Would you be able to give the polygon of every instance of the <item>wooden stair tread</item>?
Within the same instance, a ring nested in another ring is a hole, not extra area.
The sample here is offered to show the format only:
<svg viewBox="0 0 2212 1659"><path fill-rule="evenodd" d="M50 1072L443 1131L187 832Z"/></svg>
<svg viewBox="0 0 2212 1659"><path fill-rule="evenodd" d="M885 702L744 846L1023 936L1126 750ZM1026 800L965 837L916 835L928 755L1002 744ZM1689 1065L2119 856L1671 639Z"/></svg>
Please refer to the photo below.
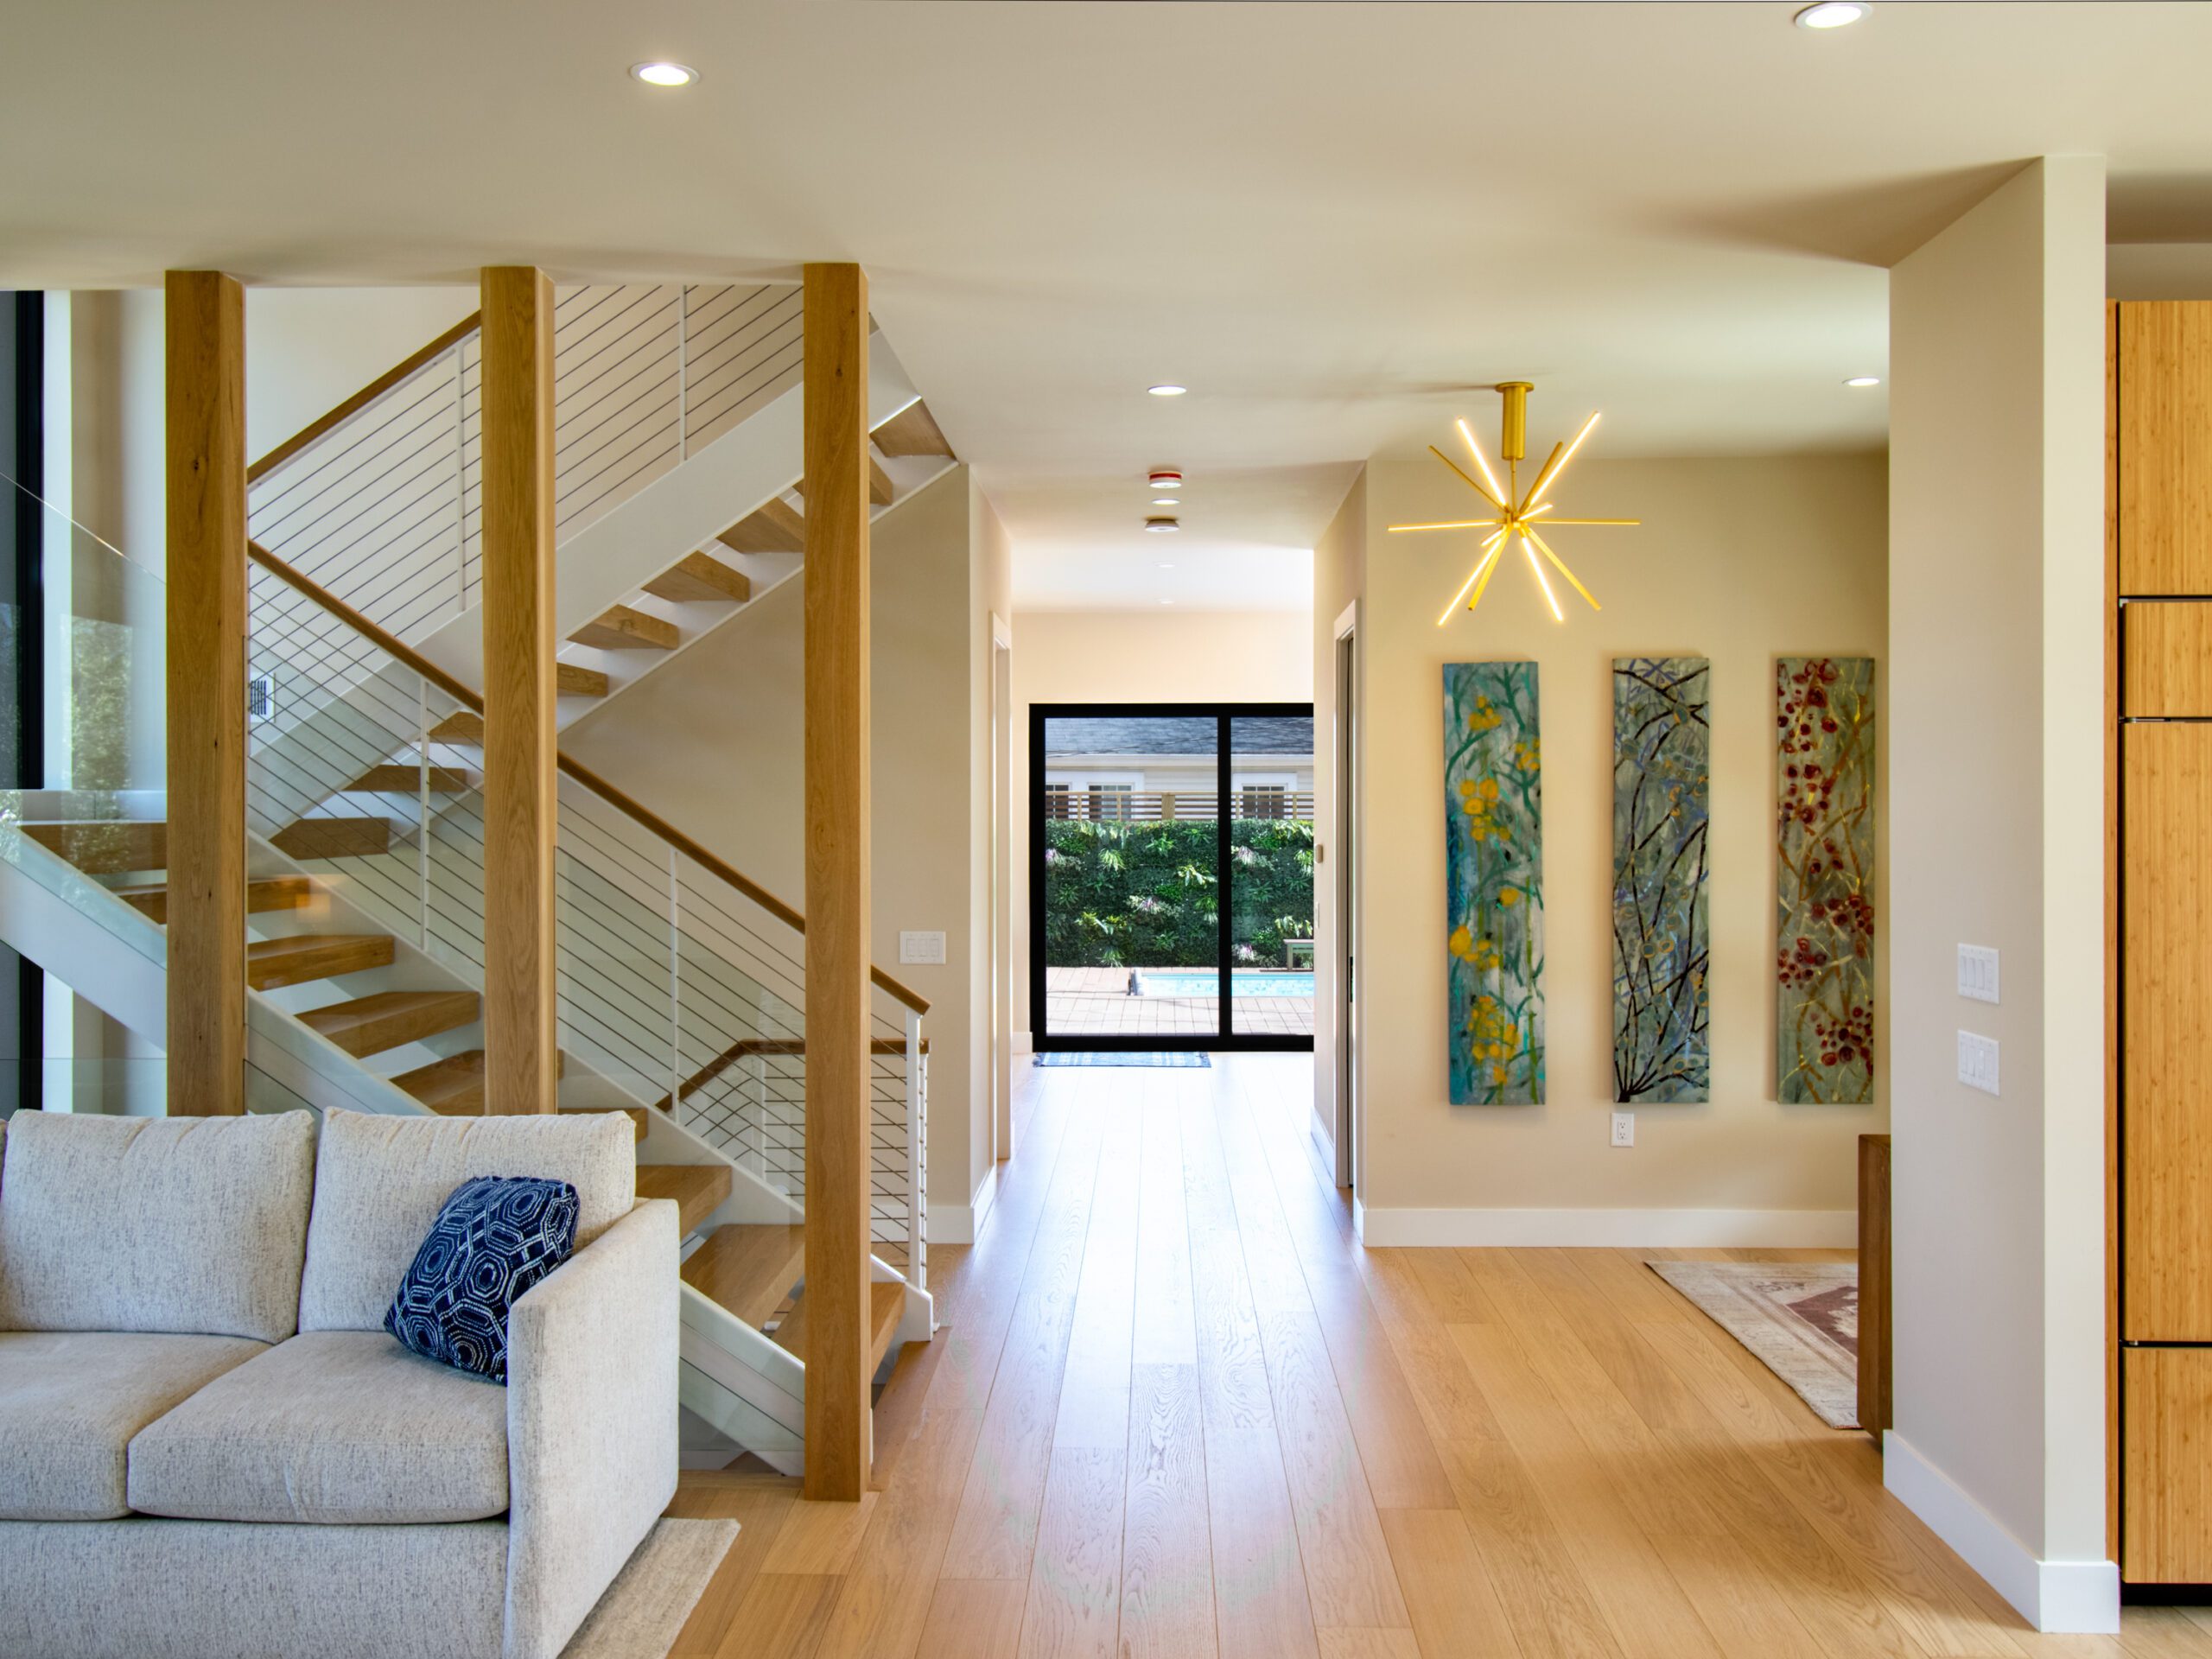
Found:
<svg viewBox="0 0 2212 1659"><path fill-rule="evenodd" d="M558 1111L563 1115L581 1116L612 1111L626 1113L632 1120L635 1141L642 1142L647 1135L648 1109L641 1107L560 1107Z"/></svg>
<svg viewBox="0 0 2212 1659"><path fill-rule="evenodd" d="M556 662L556 695L605 697L610 688L610 678L604 671L567 663ZM480 741L482 730L480 718L476 728L476 740Z"/></svg>
<svg viewBox="0 0 2212 1659"><path fill-rule="evenodd" d="M380 817L321 817L300 819L271 836L270 844L288 855L304 860L319 860L382 854L389 849L391 820Z"/></svg>
<svg viewBox="0 0 2212 1659"><path fill-rule="evenodd" d="M119 874L131 871L163 869L166 866L166 822L162 820L59 820L21 823L20 828L26 836L86 874Z"/></svg>
<svg viewBox="0 0 2212 1659"><path fill-rule="evenodd" d="M480 746L484 734L483 717L473 712L463 710L448 715L430 729L429 735L432 741L456 744L470 744Z"/></svg>
<svg viewBox="0 0 2212 1659"><path fill-rule="evenodd" d="M334 977L391 964L394 959L394 940L387 935L303 934L250 942L247 946L247 980L253 989L266 990L320 979Z"/></svg>
<svg viewBox="0 0 2212 1659"><path fill-rule="evenodd" d="M617 605L568 636L570 643L606 650L673 650L679 641L680 634L674 623L623 605Z"/></svg>
<svg viewBox="0 0 2212 1659"><path fill-rule="evenodd" d="M703 1165L639 1165L636 1178L636 1195L640 1198L669 1198L679 1204L680 1233L687 1235L697 1229L709 1215L728 1198L732 1189L733 1175L729 1166L721 1162Z"/></svg>
<svg viewBox="0 0 2212 1659"><path fill-rule="evenodd" d="M391 1078L392 1083L430 1109L443 1115L481 1116L485 1109L485 1051L480 1048L454 1053ZM556 1051L556 1077L565 1072L565 1054Z"/></svg>
<svg viewBox="0 0 2212 1659"><path fill-rule="evenodd" d="M644 584L645 592L673 602L747 602L751 597L751 582L745 574L703 552L694 552Z"/></svg>
<svg viewBox="0 0 2212 1659"><path fill-rule="evenodd" d="M248 913L261 913L307 907L314 899L314 883L304 874L250 879L247 888ZM118 896L157 923L165 925L168 887L163 885L113 889Z"/></svg>
<svg viewBox="0 0 2212 1659"><path fill-rule="evenodd" d="M747 518L721 532L716 538L735 551L748 553L798 553L804 549L804 523L801 513L779 496L771 499Z"/></svg>
<svg viewBox="0 0 2212 1659"><path fill-rule="evenodd" d="M416 794L423 783L423 767L398 763L372 766L346 787L347 791ZM433 793L459 793L474 787L474 779L464 768L435 766L429 768L429 787Z"/></svg>
<svg viewBox="0 0 2212 1659"><path fill-rule="evenodd" d="M804 1274L804 1227L799 1225L734 1224L716 1228L683 1264L681 1276L690 1284L755 1330L765 1324ZM645 1192L645 1166L639 1171L640 1196L664 1196Z"/></svg>
<svg viewBox="0 0 2212 1659"><path fill-rule="evenodd" d="M917 400L875 429L871 436L876 446L886 457L933 455L953 459L955 454L924 403Z"/></svg>
<svg viewBox="0 0 2212 1659"><path fill-rule="evenodd" d="M869 1287L868 1326L870 1334L870 1374L880 1365L905 1310L905 1287L896 1281L872 1281ZM804 1345L808 1299L803 1295L771 1335L773 1340L803 1362L806 1359Z"/></svg>
<svg viewBox="0 0 2212 1659"><path fill-rule="evenodd" d="M365 1057L470 1024L480 1017L480 998L474 992L454 990L399 990L381 992L299 1014L298 1019L356 1058Z"/></svg>

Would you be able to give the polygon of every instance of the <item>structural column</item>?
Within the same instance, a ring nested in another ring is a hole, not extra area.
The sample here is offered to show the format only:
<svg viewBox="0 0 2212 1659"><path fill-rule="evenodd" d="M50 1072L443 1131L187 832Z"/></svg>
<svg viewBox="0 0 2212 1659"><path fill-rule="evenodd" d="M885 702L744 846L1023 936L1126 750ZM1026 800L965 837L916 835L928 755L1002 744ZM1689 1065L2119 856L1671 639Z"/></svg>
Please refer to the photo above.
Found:
<svg viewBox="0 0 2212 1659"><path fill-rule="evenodd" d="M555 1110L556 1020L554 888L556 799L556 655L553 478L553 296L549 278L534 268L493 266L481 272L482 558L485 697L485 1110L499 1115Z"/></svg>
<svg viewBox="0 0 2212 1659"><path fill-rule="evenodd" d="M868 1483L871 1458L868 1346L865 1327L869 1265L869 565L867 281L857 264L809 264L804 270L804 658L806 1229L804 1248L807 1304L804 1497L818 1500L859 1501Z"/></svg>
<svg viewBox="0 0 2212 1659"><path fill-rule="evenodd" d="M173 1115L235 1114L243 1111L245 1045L245 690L246 540L243 295L238 281L219 272L170 271L165 277L166 302L168 1050L169 1112Z"/></svg>

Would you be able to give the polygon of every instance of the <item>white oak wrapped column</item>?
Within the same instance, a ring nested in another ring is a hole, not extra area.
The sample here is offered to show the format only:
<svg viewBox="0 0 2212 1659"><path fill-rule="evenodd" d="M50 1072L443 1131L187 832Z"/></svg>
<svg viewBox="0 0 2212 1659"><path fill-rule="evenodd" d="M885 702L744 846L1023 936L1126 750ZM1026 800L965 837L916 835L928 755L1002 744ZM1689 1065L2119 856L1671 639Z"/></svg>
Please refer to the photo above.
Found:
<svg viewBox="0 0 2212 1659"><path fill-rule="evenodd" d="M485 1111L495 1114L549 1112L556 1109L556 966L554 906L556 796L556 659L553 475L553 296L549 278L534 268L493 266L481 272L482 559L485 688Z"/></svg>

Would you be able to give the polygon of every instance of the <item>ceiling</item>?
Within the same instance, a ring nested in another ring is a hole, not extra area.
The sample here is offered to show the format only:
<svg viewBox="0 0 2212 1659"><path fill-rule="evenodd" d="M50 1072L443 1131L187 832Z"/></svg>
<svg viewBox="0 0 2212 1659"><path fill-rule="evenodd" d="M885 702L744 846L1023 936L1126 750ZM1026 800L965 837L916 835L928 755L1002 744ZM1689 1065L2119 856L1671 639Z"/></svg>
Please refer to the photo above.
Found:
<svg viewBox="0 0 2212 1659"><path fill-rule="evenodd" d="M1640 456L1872 448L1885 441L1884 393L1844 389L1845 376L1884 372L1885 266L2038 153L2106 154L2115 241L2212 241L2212 125L2203 115L2212 4L1880 4L1866 23L1825 35L1793 28L1786 4L1059 3L1059 0L532 0L527 7L398 0L358 7L270 0L13 6L0 93L0 286L149 283L167 266L219 266L265 283L452 283L486 262L537 261L563 279L786 274L803 258L859 258L869 270L877 319L1016 537L1021 605L1305 606L1312 544L1365 455L1419 448L1464 412L1492 429L1498 378L1533 378L1532 446L1603 404L1596 454ZM1184 468L1180 536L1142 535L1145 469ZM639 87L626 66L664 55L697 66L702 83L677 94ZM1161 379L1192 387L1179 400L1145 396Z"/></svg>

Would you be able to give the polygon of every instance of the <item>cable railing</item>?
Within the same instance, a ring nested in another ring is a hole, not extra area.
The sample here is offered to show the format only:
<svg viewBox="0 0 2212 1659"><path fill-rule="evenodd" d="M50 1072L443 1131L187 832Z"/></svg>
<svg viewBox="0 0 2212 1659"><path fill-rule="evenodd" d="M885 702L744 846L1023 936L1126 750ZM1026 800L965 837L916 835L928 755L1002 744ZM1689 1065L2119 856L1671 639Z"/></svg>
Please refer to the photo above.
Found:
<svg viewBox="0 0 2212 1659"><path fill-rule="evenodd" d="M481 464L480 318L472 314L249 468L249 533L274 556L402 640L416 643L480 600ZM796 384L802 365L801 290L796 286L612 284L563 289L556 295L554 324L556 537L568 537L613 510Z"/></svg>
<svg viewBox="0 0 2212 1659"><path fill-rule="evenodd" d="M804 917L585 767L563 755L556 798L556 899L559 1041L569 1069L563 1090L615 1089L624 1100L664 1110L759 1181L804 1206L805 1068ZM358 909L463 979L480 982L484 969L485 815L480 774L483 703L475 691L255 543L247 657L262 714L249 731L248 806L251 830L336 887ZM875 1253L919 1287L925 1270L926 1056L920 996L877 969L870 1065L872 1240Z"/></svg>

